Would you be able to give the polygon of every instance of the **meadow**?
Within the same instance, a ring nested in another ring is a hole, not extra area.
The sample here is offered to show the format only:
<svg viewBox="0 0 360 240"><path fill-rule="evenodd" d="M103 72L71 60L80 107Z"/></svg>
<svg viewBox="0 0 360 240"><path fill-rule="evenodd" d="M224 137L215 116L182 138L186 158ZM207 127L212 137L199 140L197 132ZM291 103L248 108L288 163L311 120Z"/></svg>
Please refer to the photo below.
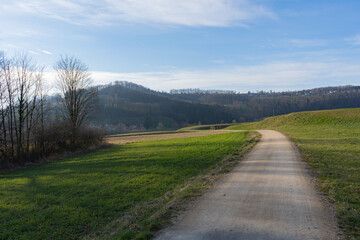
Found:
<svg viewBox="0 0 360 240"><path fill-rule="evenodd" d="M326 194L329 200L335 203L340 226L344 231L348 239L360 239L360 109L346 109L322 111L302 112L268 118L260 122L246 123L226 128L229 129L273 129L282 132L292 139L298 147L303 157L311 166L317 176L319 189Z"/></svg>
<svg viewBox="0 0 360 240"><path fill-rule="evenodd" d="M220 176L231 169L238 161L241 155L256 143L252 135L248 132L233 132L206 136L177 139L156 140L120 145L116 145L96 151L75 156L52 162L0 174L0 239L148 239L168 222L173 213L182 208L184 202L199 194L206 189Z"/></svg>

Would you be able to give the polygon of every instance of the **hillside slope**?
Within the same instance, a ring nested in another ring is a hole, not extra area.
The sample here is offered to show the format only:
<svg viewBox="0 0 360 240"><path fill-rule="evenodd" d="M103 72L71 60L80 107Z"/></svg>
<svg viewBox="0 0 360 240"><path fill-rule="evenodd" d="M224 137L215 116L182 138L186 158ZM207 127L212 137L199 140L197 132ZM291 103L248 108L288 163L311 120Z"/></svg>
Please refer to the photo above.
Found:
<svg viewBox="0 0 360 240"><path fill-rule="evenodd" d="M99 92L98 107L95 124L106 129L111 133L156 130L170 130L183 127L188 125L209 124L252 121L262 119L266 117L302 111L360 107L360 86L348 86L330 87L289 92L266 92L262 91L254 93L237 93L232 91L212 90L175 90L169 93L156 91L131 82L119 81L112 84L98 86Z"/></svg>
<svg viewBox="0 0 360 240"><path fill-rule="evenodd" d="M286 115L271 117L259 122L249 123L231 126L227 129L273 129L283 132L295 142L303 156L313 168L318 176L320 189L326 193L331 201L335 201L337 211L340 221L340 225L348 235L350 239L360 239L360 176L359 172L360 166L360 108L355 109L345 109L294 113Z"/></svg>
<svg viewBox="0 0 360 240"><path fill-rule="evenodd" d="M300 127L312 127L317 126L322 128L326 128L331 127L332 131L336 131L345 128L360 128L360 108L350 108L348 109L325 110L319 111L297 112L279 116L270 117L258 122L246 123L229 127L229 129L260 128L258 127L284 129Z"/></svg>
<svg viewBox="0 0 360 240"><path fill-rule="evenodd" d="M239 93L228 91L210 91L194 89L185 89L177 91L172 91L173 94L168 94L169 97L186 101L210 104L216 104L224 106L236 116L236 120L240 120L241 122L259 120L267 117L295 112L331 109L352 108L360 107L360 86L339 86L337 87L326 87L296 91L276 92L272 91L266 92L262 91L243 93Z"/></svg>
<svg viewBox="0 0 360 240"><path fill-rule="evenodd" d="M138 130L155 129L159 130L176 129L188 124L197 124L200 122L204 124L211 124L225 122L230 122L234 119L233 115L222 106L187 102L170 98L149 90L140 88L136 89L120 85L110 85L99 90L99 113L96 117L97 123L111 132L128 132L134 130Z"/></svg>

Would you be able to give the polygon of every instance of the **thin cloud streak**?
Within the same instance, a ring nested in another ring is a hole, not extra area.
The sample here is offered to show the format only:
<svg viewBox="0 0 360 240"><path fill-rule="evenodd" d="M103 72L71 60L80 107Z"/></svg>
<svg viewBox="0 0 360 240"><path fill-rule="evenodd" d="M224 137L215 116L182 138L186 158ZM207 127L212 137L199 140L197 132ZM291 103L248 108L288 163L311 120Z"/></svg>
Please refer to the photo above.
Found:
<svg viewBox="0 0 360 240"><path fill-rule="evenodd" d="M45 50L40 51L42 52L49 55L53 55L54 54L50 52Z"/></svg>
<svg viewBox="0 0 360 240"><path fill-rule="evenodd" d="M344 39L352 44L353 45L349 48L352 48L356 47L360 45L360 34L359 34L355 36L350 38L346 38Z"/></svg>
<svg viewBox="0 0 360 240"><path fill-rule="evenodd" d="M39 55L39 53L31 50L28 51L30 54Z"/></svg>
<svg viewBox="0 0 360 240"><path fill-rule="evenodd" d="M326 46L327 45L327 41L326 40L318 39L290 39L289 41L292 46L300 48L318 47Z"/></svg>
<svg viewBox="0 0 360 240"><path fill-rule="evenodd" d="M179 25L197 27L201 26L214 27L243 26L256 19L264 17L269 18L275 17L274 13L265 7L247 0L185 0L179 1L157 0L122 0L124 1L110 0L99 1L93 0L80 0L76 2L68 0L34 0L30 1L26 0L17 0L9 2L5 9L8 11L19 11L30 14L56 19L74 24L83 25L87 24L98 25L110 25L123 22L130 23Z"/></svg>

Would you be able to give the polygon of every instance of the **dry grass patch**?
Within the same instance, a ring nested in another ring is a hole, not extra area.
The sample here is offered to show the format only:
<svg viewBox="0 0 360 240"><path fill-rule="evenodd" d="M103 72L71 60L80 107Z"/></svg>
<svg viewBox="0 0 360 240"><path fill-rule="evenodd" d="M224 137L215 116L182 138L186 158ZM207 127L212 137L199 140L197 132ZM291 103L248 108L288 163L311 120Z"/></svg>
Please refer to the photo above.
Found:
<svg viewBox="0 0 360 240"><path fill-rule="evenodd" d="M202 131L180 132L175 132L156 134L158 133L141 135L140 134L136 135L116 135L107 137L106 140L108 143L115 144L119 144L119 145L138 142L151 141L170 139L177 139L195 137L205 136L225 133L234 132L234 130L211 130L207 131Z"/></svg>

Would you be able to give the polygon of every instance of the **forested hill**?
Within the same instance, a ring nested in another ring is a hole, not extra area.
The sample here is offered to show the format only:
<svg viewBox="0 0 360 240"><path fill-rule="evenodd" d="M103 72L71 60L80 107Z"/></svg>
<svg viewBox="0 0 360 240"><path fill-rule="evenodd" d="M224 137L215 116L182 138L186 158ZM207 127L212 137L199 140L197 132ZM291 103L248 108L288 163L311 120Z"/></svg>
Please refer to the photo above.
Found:
<svg viewBox="0 0 360 240"><path fill-rule="evenodd" d="M103 127L111 132L121 132L138 131L175 129L180 128L187 124L208 124L224 122L230 122L235 119L235 116L223 106L194 103L173 99L165 94L153 91L134 84L128 85L124 82L118 82L118 84L103 86L99 87L99 114L96 115L96 122Z"/></svg>
<svg viewBox="0 0 360 240"><path fill-rule="evenodd" d="M294 112L304 111L356 107L360 107L360 86L327 87L298 91L276 92L259 92L237 93L233 91L188 89L173 90L169 93L156 91L130 82L115 82L115 83L99 87L99 107L100 111L95 122L111 132L121 132L153 130L163 130L179 128L189 124L209 124L227 122L238 122L259 120L269 116L278 115Z"/></svg>
<svg viewBox="0 0 360 240"><path fill-rule="evenodd" d="M347 108L360 107L360 86L340 86L338 87L328 87L297 91L275 92L271 91L267 92L263 91L243 93L229 93L215 92L203 91L195 89L188 89L173 91L169 95L173 98L181 100L207 104L216 104L224 106L232 111L240 121L249 121L260 120L266 117L285 114L293 112L330 109Z"/></svg>

